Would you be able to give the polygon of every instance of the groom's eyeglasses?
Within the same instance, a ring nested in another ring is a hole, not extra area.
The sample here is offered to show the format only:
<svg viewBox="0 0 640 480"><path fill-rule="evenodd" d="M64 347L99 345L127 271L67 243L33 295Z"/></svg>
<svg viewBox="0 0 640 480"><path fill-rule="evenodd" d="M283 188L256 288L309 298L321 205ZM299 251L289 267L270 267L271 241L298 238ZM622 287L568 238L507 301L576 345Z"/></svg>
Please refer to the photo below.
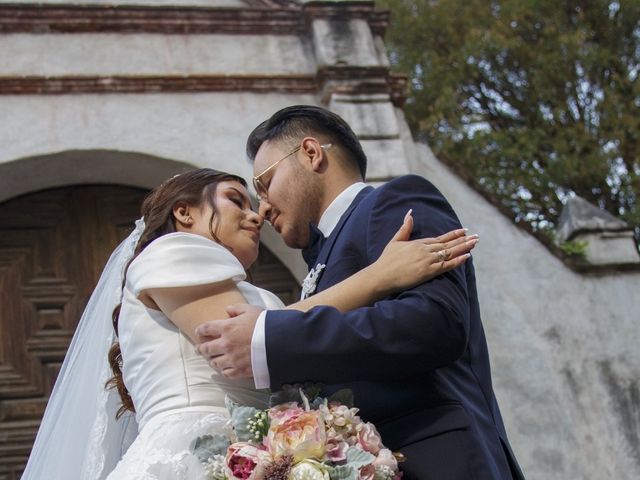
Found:
<svg viewBox="0 0 640 480"><path fill-rule="evenodd" d="M268 185L266 185L262 182L261 178L268 172L275 169L276 166L282 162L282 161L298 152L301 148L301 144L291 152L275 162L264 170L258 175L253 177L253 185L259 199L264 202L268 202ZM325 150L331 147L333 145L330 143L320 145L321 148Z"/></svg>

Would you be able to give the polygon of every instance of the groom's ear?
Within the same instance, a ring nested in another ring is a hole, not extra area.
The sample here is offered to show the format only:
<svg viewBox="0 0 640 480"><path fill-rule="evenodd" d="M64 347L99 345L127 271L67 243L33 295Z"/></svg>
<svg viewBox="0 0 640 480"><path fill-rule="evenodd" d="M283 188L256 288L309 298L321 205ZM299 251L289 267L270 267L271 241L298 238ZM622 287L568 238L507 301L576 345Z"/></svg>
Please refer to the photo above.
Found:
<svg viewBox="0 0 640 480"><path fill-rule="evenodd" d="M172 213L174 218L177 224L187 228L193 224L194 220L191 214L190 207L186 202L178 202L173 206Z"/></svg>
<svg viewBox="0 0 640 480"><path fill-rule="evenodd" d="M321 172L325 170L327 166L326 156L320 142L315 137L305 137L301 143L301 148L307 159L308 159L310 168L315 172Z"/></svg>

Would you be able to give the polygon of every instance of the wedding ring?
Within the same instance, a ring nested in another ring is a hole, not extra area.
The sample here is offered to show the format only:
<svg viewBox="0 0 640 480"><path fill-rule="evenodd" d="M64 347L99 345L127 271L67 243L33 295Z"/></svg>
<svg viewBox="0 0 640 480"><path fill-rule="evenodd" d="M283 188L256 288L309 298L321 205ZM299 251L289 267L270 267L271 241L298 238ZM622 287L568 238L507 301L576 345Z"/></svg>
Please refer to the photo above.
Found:
<svg viewBox="0 0 640 480"><path fill-rule="evenodd" d="M440 262L444 262L445 258L446 260L446 256L444 252L445 251L438 251L436 253L438 257L438 261Z"/></svg>

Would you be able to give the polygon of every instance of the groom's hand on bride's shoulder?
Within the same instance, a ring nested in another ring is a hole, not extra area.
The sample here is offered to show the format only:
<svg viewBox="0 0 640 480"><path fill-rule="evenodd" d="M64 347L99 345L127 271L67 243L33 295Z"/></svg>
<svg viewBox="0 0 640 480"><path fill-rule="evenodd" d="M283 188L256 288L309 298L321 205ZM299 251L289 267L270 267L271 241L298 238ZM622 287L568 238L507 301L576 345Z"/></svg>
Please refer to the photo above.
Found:
<svg viewBox="0 0 640 480"><path fill-rule="evenodd" d="M251 351L251 342L255 325L258 317L263 310L262 308L246 304L227 306L227 312L231 318L206 321L195 329L199 342L196 346L198 352L207 359L209 365L228 378L252 378Z"/></svg>

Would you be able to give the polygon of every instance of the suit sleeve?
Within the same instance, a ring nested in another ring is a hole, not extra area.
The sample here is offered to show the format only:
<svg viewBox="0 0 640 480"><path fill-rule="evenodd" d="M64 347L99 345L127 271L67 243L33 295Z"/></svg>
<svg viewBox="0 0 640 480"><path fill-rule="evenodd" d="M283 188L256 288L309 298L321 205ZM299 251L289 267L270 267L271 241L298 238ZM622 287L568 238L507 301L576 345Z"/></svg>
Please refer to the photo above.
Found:
<svg viewBox="0 0 640 480"><path fill-rule="evenodd" d="M378 302L374 305L353 310L344 314L331 307L321 306L304 313L293 311L268 312L266 323L267 356L272 388L277 389L283 384L305 381L320 381L330 384L363 380L382 381L394 381L450 364L462 355L467 345L469 328L469 305L464 265L456 269L393 297ZM373 200L354 213L356 222L362 222L362 229L357 227L353 231L366 231L366 235L359 234L363 263L368 264L376 260L398 227L408 209L412 207L415 224L412 238L436 236L461 226L449 204L435 187L421 177L408 176L390 182L373 193Z"/></svg>

